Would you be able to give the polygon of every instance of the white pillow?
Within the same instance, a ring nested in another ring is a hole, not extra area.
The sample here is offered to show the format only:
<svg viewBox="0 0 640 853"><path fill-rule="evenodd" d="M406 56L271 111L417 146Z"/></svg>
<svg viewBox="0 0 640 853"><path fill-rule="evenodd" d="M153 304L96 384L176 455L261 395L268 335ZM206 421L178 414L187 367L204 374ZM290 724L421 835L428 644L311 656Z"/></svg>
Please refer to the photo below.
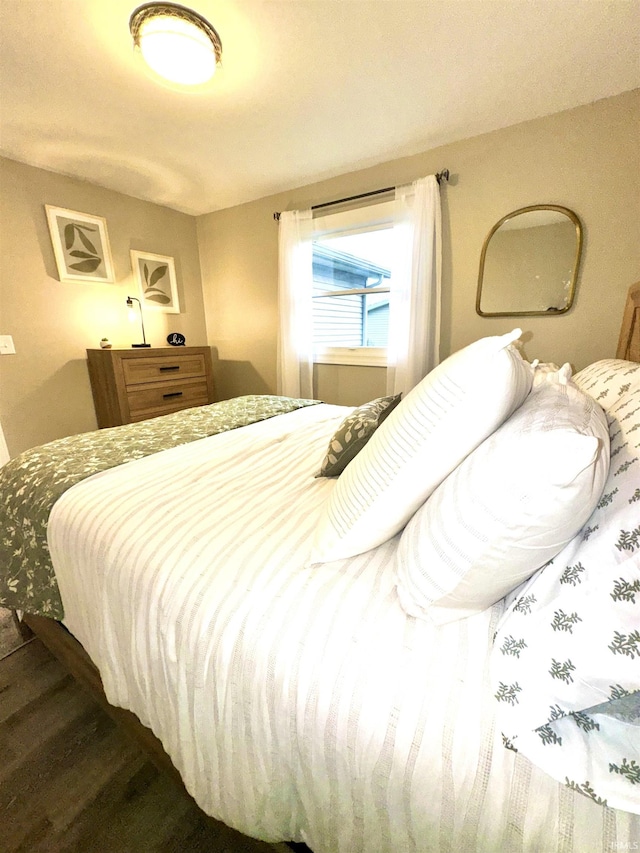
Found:
<svg viewBox="0 0 640 853"><path fill-rule="evenodd" d="M512 747L560 782L614 808L640 814L637 761L640 754L640 364L610 358L591 365L575 375L575 383L603 406L609 426L611 463L603 494L590 518L566 548L518 589L499 623L491 657L491 683L497 706L497 725Z"/></svg>
<svg viewBox="0 0 640 853"><path fill-rule="evenodd" d="M520 336L522 330L517 329L509 334L481 339L450 356L413 388L378 429L361 452L344 471L324 507L315 532L311 562L323 562L346 558L366 551L386 541L397 533L443 479L523 402L530 390L532 381L531 367L511 344Z"/></svg>
<svg viewBox="0 0 640 853"><path fill-rule="evenodd" d="M609 437L605 415L597 403L571 382L548 380L533 389L525 403L445 480L410 521L402 535L397 554L398 592L401 604L409 614L444 623L482 611L517 587L565 546L589 518L601 496L609 466Z"/></svg>
<svg viewBox="0 0 640 853"><path fill-rule="evenodd" d="M562 384L566 384L571 379L572 373L572 369L569 363L566 363L561 367L553 363L542 363L536 359L531 363L531 367L533 374L533 380L532 387L535 388L539 385L545 382L554 382Z"/></svg>

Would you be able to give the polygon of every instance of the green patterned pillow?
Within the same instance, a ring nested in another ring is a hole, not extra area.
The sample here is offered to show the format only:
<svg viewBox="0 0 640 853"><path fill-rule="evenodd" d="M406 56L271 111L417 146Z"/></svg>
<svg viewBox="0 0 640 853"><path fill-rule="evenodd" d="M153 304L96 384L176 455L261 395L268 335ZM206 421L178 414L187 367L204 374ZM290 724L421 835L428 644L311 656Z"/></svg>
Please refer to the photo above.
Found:
<svg viewBox="0 0 640 853"><path fill-rule="evenodd" d="M380 397L357 408L344 419L332 437L318 477L337 477L356 456L365 445L386 417L400 401L402 395Z"/></svg>

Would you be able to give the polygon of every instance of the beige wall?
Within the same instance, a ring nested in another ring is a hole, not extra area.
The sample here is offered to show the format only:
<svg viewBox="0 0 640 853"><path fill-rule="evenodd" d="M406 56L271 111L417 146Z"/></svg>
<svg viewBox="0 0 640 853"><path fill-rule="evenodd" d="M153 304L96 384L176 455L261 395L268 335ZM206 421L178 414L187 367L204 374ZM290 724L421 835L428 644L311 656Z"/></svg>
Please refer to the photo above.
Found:
<svg viewBox="0 0 640 853"><path fill-rule="evenodd" d="M216 377L218 397L276 391L277 304L277 227L272 211L299 208L405 181L449 167L453 181L442 189L444 232L442 357L481 336L503 332L518 324L508 318L481 318L474 312L478 265L483 240L494 223L509 211L535 203L556 203L574 209L582 220L585 232L583 264L573 309L561 317L522 318L528 357L561 362L568 360L579 368L593 360L613 355L627 286L640 278L640 90L630 93L281 194L196 218L62 176L0 158L0 334L13 334L18 354L0 357L0 420L12 455L33 445L96 427L84 352L106 334L117 345L128 346L140 331L127 322L125 296L134 289L128 252L133 248L175 257L182 314L146 316L147 338L154 345L163 345L168 331L183 331L190 345L211 344L218 356ZM107 221L116 274L115 285L59 282L44 212L45 203L103 216ZM316 394L333 403L356 404L384 392L384 369L317 367Z"/></svg>
<svg viewBox="0 0 640 853"><path fill-rule="evenodd" d="M582 220L585 237L582 268L573 309L563 316L519 319L525 332L527 356L549 361L571 361L577 369L594 360L614 355L625 295L630 284L640 278L640 90L449 145L198 218L198 231L209 342L218 350L218 385L221 396L275 390L277 323L277 226L272 217L273 211L295 209L386 186L400 184L448 167L454 179L442 189L444 229L442 357L482 336L504 332L521 324L510 318L482 318L474 312L478 267L482 243L494 223L511 210L538 203L554 203L572 208ZM384 389L383 370L349 368L340 381L318 370L317 395L332 402L357 403Z"/></svg>
<svg viewBox="0 0 640 853"><path fill-rule="evenodd" d="M76 180L0 158L0 334L12 334L17 354L0 356L0 418L11 455L59 437L97 428L86 365L86 348L97 347L102 336L110 337L114 345L128 346L141 338L140 324L130 325L125 302L127 294L137 295L131 271L130 248L172 256L175 260L182 314L172 315L145 312L145 326L148 342L156 346L166 345L167 331L181 331L191 345L206 345L206 338L195 218ZM45 203L105 217L116 275L115 284L63 283L59 282L45 215Z"/></svg>

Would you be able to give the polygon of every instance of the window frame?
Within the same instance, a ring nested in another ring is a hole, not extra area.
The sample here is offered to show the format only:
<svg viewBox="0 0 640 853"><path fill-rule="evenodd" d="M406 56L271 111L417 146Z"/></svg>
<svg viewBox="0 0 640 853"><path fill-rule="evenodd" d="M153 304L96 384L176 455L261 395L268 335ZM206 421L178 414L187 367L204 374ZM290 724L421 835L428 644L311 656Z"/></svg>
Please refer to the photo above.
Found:
<svg viewBox="0 0 640 853"><path fill-rule="evenodd" d="M312 242L324 238L352 235L393 228L397 223L395 202L387 199L349 210L318 216L313 219ZM313 364L342 365L388 367L387 347L371 347L365 346L349 347L313 346ZM384 292L390 293L390 287L366 289L365 293Z"/></svg>

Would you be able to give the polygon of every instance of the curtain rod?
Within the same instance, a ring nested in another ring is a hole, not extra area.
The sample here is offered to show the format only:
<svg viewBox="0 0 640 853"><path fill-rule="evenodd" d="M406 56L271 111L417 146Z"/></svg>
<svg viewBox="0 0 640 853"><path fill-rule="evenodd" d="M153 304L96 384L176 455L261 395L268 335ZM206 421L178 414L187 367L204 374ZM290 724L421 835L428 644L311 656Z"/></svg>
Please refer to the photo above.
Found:
<svg viewBox="0 0 640 853"><path fill-rule="evenodd" d="M353 201L393 191L397 188L392 186L376 190L315 205L311 206L311 210L318 210L323 208ZM436 173L435 177L438 183L448 182L450 174L449 169L445 169L440 172ZM273 213L274 220L279 221L281 213L279 211Z"/></svg>

